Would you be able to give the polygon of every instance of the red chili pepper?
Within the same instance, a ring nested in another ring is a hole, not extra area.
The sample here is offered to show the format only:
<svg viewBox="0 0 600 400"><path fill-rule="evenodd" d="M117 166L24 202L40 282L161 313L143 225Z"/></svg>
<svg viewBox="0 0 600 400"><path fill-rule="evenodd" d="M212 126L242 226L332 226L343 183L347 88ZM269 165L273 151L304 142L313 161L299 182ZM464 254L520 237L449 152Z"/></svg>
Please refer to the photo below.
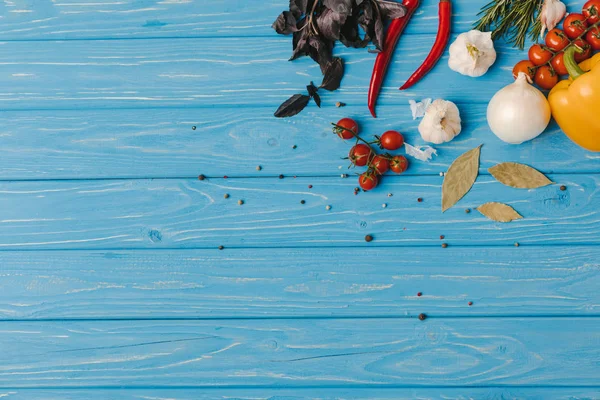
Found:
<svg viewBox="0 0 600 400"><path fill-rule="evenodd" d="M411 76L399 90L404 90L411 87L425 76L436 64L443 54L449 40L451 31L451 20L452 8L450 0L440 0L439 5L439 23L437 36L433 46L429 54L423 63Z"/></svg>
<svg viewBox="0 0 600 400"><path fill-rule="evenodd" d="M404 0L403 3L407 10L406 15L400 18L392 20L387 31L383 50L377 55L371 79L368 97L368 106L372 116L376 118L375 109L376 102L392 55L398 40L411 17L420 4L420 0Z"/></svg>

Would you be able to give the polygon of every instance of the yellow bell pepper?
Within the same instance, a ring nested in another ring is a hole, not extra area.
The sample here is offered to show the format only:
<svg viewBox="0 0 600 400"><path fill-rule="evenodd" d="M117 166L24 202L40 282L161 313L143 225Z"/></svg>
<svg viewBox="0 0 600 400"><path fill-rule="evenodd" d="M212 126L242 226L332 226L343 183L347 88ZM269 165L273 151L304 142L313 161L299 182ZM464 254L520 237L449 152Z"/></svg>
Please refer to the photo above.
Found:
<svg viewBox="0 0 600 400"><path fill-rule="evenodd" d="M574 45L565 50L564 57L564 63L572 79L560 81L551 91L548 97L553 117L566 135L574 142L585 149L596 152L600 152L600 53L578 65L574 58L575 53L582 50Z"/></svg>

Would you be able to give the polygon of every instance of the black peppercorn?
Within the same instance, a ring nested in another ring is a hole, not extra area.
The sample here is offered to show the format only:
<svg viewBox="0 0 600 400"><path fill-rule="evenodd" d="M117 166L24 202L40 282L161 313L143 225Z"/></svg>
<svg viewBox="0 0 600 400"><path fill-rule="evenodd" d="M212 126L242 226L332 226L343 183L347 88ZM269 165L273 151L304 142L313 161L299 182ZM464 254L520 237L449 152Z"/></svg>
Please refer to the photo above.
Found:
<svg viewBox="0 0 600 400"><path fill-rule="evenodd" d="M441 247L443 248L447 248L448 246L448 244L446 243L442 243Z"/></svg>
<svg viewBox="0 0 600 400"><path fill-rule="evenodd" d="M284 177L283 173L282 175L281 173L278 177L279 179L283 179Z"/></svg>
<svg viewBox="0 0 600 400"><path fill-rule="evenodd" d="M366 235L365 237L365 241L367 242L371 242L373 239L374 238L370 235Z"/></svg>
<svg viewBox="0 0 600 400"><path fill-rule="evenodd" d="M301 204L305 204L307 202L305 200L301 200L300 202Z"/></svg>
<svg viewBox="0 0 600 400"><path fill-rule="evenodd" d="M565 185L561 185L563 186L560 186L560 190L562 191L566 191L566 189L567 189Z"/></svg>
<svg viewBox="0 0 600 400"><path fill-rule="evenodd" d="M207 178L202 174L198 176L198 179L201 181L205 180Z"/></svg>
<svg viewBox="0 0 600 400"><path fill-rule="evenodd" d="M424 201L423 200L422 198L418 198L417 200L419 203Z"/></svg>
<svg viewBox="0 0 600 400"><path fill-rule="evenodd" d="M221 245L217 248L220 250L223 250L224 248L225 247Z"/></svg>
<svg viewBox="0 0 600 400"><path fill-rule="evenodd" d="M422 321L424 321L427 317L427 315L423 313L421 313L420 315L419 313L418 319Z"/></svg>

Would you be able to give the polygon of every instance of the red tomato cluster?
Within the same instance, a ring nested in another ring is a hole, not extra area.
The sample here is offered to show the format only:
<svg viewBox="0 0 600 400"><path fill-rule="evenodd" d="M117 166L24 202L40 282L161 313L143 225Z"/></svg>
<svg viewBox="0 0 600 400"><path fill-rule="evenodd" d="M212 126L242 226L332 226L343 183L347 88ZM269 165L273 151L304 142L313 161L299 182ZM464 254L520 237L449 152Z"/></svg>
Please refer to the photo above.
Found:
<svg viewBox="0 0 600 400"><path fill-rule="evenodd" d="M376 154L370 144L376 144L382 149L393 151L401 148L404 144L404 138L399 132L391 130L386 132L380 136L375 136L376 140L372 142L367 142L358 136L359 132L358 124L352 119L348 118L344 118L334 124L333 131L336 135L345 140L355 139L356 143L351 149L348 157L353 166L368 167L367 171L363 173L359 176L359 184L362 189L366 191L374 189L379 183L381 176L390 170L398 174L405 172L408 167L408 161L405 156L399 155L394 156L387 153L383 154Z"/></svg>
<svg viewBox="0 0 600 400"><path fill-rule="evenodd" d="M564 62L564 51L567 47L575 45L583 49L583 53L576 53L575 60L581 62L591 57L594 50L600 50L600 0L589 0L584 5L581 13L574 13L568 14L563 23L563 30L556 28L549 31L546 36L543 44L533 44L528 53L528 60L519 61L513 68L513 76L516 78L520 72L526 73L532 81L542 89L550 90L558 83L561 75L568 75Z"/></svg>

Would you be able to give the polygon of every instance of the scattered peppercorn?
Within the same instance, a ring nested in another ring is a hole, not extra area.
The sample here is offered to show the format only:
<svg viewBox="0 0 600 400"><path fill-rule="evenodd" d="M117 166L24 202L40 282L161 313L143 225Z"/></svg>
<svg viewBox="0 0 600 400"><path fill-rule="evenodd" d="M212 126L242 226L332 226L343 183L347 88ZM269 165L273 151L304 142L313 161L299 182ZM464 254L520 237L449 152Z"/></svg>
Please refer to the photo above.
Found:
<svg viewBox="0 0 600 400"><path fill-rule="evenodd" d="M231 196L230 195L226 193L225 195L224 193L224 198L227 199Z"/></svg>
<svg viewBox="0 0 600 400"><path fill-rule="evenodd" d="M292 149L296 149L297 147L297 145L293 145L292 148Z"/></svg>
<svg viewBox="0 0 600 400"><path fill-rule="evenodd" d="M329 206L328 204L325 208L327 209L325 210L330 210L331 208L330 204Z"/></svg>
<svg viewBox="0 0 600 400"><path fill-rule="evenodd" d="M367 242L371 242L373 239L374 238L370 235L366 235L365 237L365 241Z"/></svg>
<svg viewBox="0 0 600 400"><path fill-rule="evenodd" d="M228 179L228 176L226 175L223 176L224 179Z"/></svg>
<svg viewBox="0 0 600 400"><path fill-rule="evenodd" d="M341 178L346 178L349 176L346 174L341 174Z"/></svg>
<svg viewBox="0 0 600 400"><path fill-rule="evenodd" d="M305 204L307 202L305 200L301 200L300 202L301 204Z"/></svg>
<svg viewBox="0 0 600 400"><path fill-rule="evenodd" d="M521 245L517 242L515 242L514 245L515 247L519 247Z"/></svg>
<svg viewBox="0 0 600 400"><path fill-rule="evenodd" d="M224 248L225 247L221 245L217 248L220 250L223 250Z"/></svg>
<svg viewBox="0 0 600 400"><path fill-rule="evenodd" d="M308 185L309 190L310 189L313 188L313 185Z"/></svg>
<svg viewBox="0 0 600 400"><path fill-rule="evenodd" d="M448 246L448 244L446 243L442 243L441 247L443 248L447 248Z"/></svg>
<svg viewBox="0 0 600 400"><path fill-rule="evenodd" d="M417 200L419 203L424 201L423 200L422 198L418 198Z"/></svg>
<svg viewBox="0 0 600 400"><path fill-rule="evenodd" d="M340 102L336 102L336 107L342 107L346 106L346 103Z"/></svg>
<svg viewBox="0 0 600 400"><path fill-rule="evenodd" d="M201 181L205 180L207 178L202 174L198 176L198 179Z"/></svg>
<svg viewBox="0 0 600 400"><path fill-rule="evenodd" d="M423 296L422 295L422 292L418 292L417 295L419 297Z"/></svg>
<svg viewBox="0 0 600 400"><path fill-rule="evenodd" d="M392 193L388 193L387 196L387 197L391 197L394 195Z"/></svg>
<svg viewBox="0 0 600 400"><path fill-rule="evenodd" d="M196 126L192 126L192 130L196 130Z"/></svg>
<svg viewBox="0 0 600 400"><path fill-rule="evenodd" d="M467 214L471 212L471 210L467 208L466 210L465 208L465 213L467 213Z"/></svg>
<svg viewBox="0 0 600 400"><path fill-rule="evenodd" d="M386 208L387 206L386 202L385 204L384 202L382 205L382 208Z"/></svg>
<svg viewBox="0 0 600 400"><path fill-rule="evenodd" d="M421 313L420 315L419 313L418 319L422 321L424 321L427 317L427 315L423 313Z"/></svg>
<svg viewBox="0 0 600 400"><path fill-rule="evenodd" d="M440 240L442 240L446 237L444 235L440 235Z"/></svg>
<svg viewBox="0 0 600 400"><path fill-rule="evenodd" d="M354 190L356 192L360 191L360 188L359 187L355 187Z"/></svg>
<svg viewBox="0 0 600 400"><path fill-rule="evenodd" d="M245 204L244 203L244 201L242 200L238 200L238 204L241 205Z"/></svg>
<svg viewBox="0 0 600 400"><path fill-rule="evenodd" d="M283 179L284 177L283 173L282 175L281 173L278 177L279 179Z"/></svg>
<svg viewBox="0 0 600 400"><path fill-rule="evenodd" d="M262 168L259 164L256 168L257 171L261 171L262 169Z"/></svg>
<svg viewBox="0 0 600 400"><path fill-rule="evenodd" d="M440 172L439 175L439 176L443 177L444 176L444 172Z"/></svg>
<svg viewBox="0 0 600 400"><path fill-rule="evenodd" d="M471 302L470 300L468 303L469 306L472 306L473 304L472 300Z"/></svg>
<svg viewBox="0 0 600 400"><path fill-rule="evenodd" d="M565 185L561 185L560 188L561 191L566 191L566 189L567 189Z"/></svg>

